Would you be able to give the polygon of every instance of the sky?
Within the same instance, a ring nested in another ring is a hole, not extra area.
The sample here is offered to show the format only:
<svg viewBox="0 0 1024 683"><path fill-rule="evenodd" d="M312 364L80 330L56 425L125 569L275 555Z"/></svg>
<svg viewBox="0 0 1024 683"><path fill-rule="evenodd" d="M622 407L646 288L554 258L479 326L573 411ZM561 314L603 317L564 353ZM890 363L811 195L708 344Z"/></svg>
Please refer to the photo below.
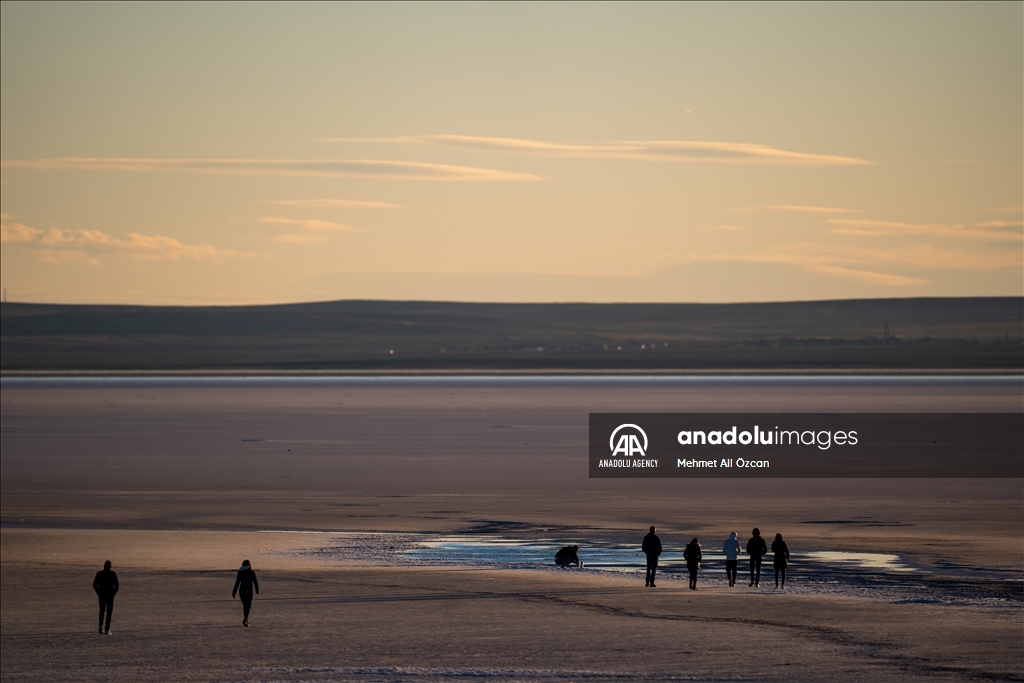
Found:
<svg viewBox="0 0 1024 683"><path fill-rule="evenodd" d="M722 302L930 296L1022 296L1024 289L1024 3L709 4L231 4L3 3L0 18L0 279L10 302L220 305L358 299L514 302Z"/></svg>

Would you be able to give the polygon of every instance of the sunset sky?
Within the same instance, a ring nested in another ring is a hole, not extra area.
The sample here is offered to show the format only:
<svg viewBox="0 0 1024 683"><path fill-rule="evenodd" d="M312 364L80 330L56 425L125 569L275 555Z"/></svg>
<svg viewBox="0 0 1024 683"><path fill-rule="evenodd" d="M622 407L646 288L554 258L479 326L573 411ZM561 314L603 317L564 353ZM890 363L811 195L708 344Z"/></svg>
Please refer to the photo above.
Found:
<svg viewBox="0 0 1024 683"><path fill-rule="evenodd" d="M30 4L1 4L2 284L10 301L85 303L240 304L360 298L480 301L709 302L916 296L1024 294L1024 12L1022 4L343 4Z"/></svg>

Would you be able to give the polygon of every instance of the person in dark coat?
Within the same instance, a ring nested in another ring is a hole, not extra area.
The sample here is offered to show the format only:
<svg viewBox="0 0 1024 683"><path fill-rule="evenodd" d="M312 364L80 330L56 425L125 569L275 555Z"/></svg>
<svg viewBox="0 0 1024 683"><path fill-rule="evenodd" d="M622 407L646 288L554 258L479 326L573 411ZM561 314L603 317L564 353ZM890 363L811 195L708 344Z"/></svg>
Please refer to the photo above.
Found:
<svg viewBox="0 0 1024 683"><path fill-rule="evenodd" d="M774 554L774 562L775 580L776 588L780 588L780 574L781 576L781 586L785 589L786 570L788 565L789 557L788 547L782 537L781 533L777 533L775 539L772 544L771 550Z"/></svg>
<svg viewBox="0 0 1024 683"><path fill-rule="evenodd" d="M578 557L579 545L572 545L561 548L555 555L555 562L559 567L564 568L574 563L578 568L583 566Z"/></svg>
<svg viewBox="0 0 1024 683"><path fill-rule="evenodd" d="M698 538L694 538L686 547L683 555L686 562L689 575L689 586L691 590L696 590L697 580L697 574L700 568L700 562L702 558L702 553Z"/></svg>
<svg viewBox="0 0 1024 683"><path fill-rule="evenodd" d="M762 557L768 552L767 544L761 536L759 528L754 528L752 532L752 536L748 541L746 545L746 550L750 557L750 586L759 586L760 573Z"/></svg>
<svg viewBox="0 0 1024 683"><path fill-rule="evenodd" d="M104 564L103 570L99 571L94 578L93 587L99 598L99 633L110 635L110 626L114 597L120 588L116 573L111 570L111 563L108 559Z"/></svg>
<svg viewBox="0 0 1024 683"><path fill-rule="evenodd" d="M652 525L648 534L643 538L641 550L646 554L646 581L645 586L650 587L655 587L655 576L658 564L658 558L662 551L662 546L659 537L655 534L656 528Z"/></svg>
<svg viewBox="0 0 1024 683"><path fill-rule="evenodd" d="M258 582L255 573L251 567L250 561L245 559L237 573L236 579L232 593L233 600L237 593L241 600L243 607L243 626L249 627L249 615L252 603L254 589L257 596L260 592Z"/></svg>

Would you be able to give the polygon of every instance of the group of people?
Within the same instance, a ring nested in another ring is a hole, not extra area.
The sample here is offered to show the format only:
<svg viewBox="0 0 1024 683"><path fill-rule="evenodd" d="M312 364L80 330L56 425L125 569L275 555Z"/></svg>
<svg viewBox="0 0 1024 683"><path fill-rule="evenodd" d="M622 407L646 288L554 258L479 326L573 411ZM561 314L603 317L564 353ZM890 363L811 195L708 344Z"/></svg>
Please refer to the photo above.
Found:
<svg viewBox="0 0 1024 683"><path fill-rule="evenodd" d="M110 628L114 597L119 589L119 582L116 574L112 569L112 562L108 560L104 563L104 568L95 575L93 587L99 598L99 634L111 635ZM249 616L254 594L259 595L259 584L250 562L247 558L238 570L232 594L232 600L237 596L241 599L243 610L243 626L249 627Z"/></svg>
<svg viewBox="0 0 1024 683"><path fill-rule="evenodd" d="M760 582L762 558L769 553L769 549L758 528L753 528L752 535L745 547L750 563L750 586L759 587ZM662 552L662 544L656 533L656 527L652 526L640 545L647 559L646 586L655 587L655 576L658 565L658 558ZM775 584L777 588L785 588L786 572L789 562L789 551L787 545L780 532L771 545L771 551L774 555ZM723 545L723 551L726 559L725 566L729 587L735 586L741 545L737 537L737 532L733 531ZM684 549L683 556L689 575L689 589L696 590L698 573L703 555L699 540L695 536Z"/></svg>
<svg viewBox="0 0 1024 683"><path fill-rule="evenodd" d="M759 529L754 528L745 548L750 564L750 587L760 587L762 558L769 552L769 548ZM645 587L655 587L655 577L663 547L655 526L651 526L648 534L643 538L641 549L646 557L646 568ZM785 588L786 572L789 562L789 549L781 534L776 534L770 550L775 555L773 560L776 588ZM743 549L734 530L724 544L725 566L729 587L736 585L739 557ZM703 556L702 549L698 538L693 538L684 549L683 556L689 575L689 589L696 590L698 574ZM579 545L569 545L558 550L555 556L556 565L563 568L573 565L583 567L578 555Z"/></svg>
<svg viewBox="0 0 1024 683"><path fill-rule="evenodd" d="M109 560L104 563L104 568L96 574L92 587L99 597L99 633L109 635L114 597L120 588L117 576ZM249 627L249 616L254 595L259 595L259 584L250 562L247 558L238 570L232 593L232 599L239 597L243 607L243 626ZM658 558L662 554L663 548L655 526L651 526L649 532L643 539L641 549L646 556L646 587L655 587L655 577L658 566ZM770 551L758 528L754 528L745 548L750 560L750 586L759 587L762 558ZM774 556L774 563L776 588L785 587L786 574L789 558L788 548L780 533L776 535L770 549ZM734 530L723 546L727 576L730 588L735 585L741 545ZM703 555L699 540L696 536L685 548L683 555L689 574L689 589L696 590L698 573ZM555 554L555 562L559 567L584 566L578 556L579 545L571 545L562 548Z"/></svg>

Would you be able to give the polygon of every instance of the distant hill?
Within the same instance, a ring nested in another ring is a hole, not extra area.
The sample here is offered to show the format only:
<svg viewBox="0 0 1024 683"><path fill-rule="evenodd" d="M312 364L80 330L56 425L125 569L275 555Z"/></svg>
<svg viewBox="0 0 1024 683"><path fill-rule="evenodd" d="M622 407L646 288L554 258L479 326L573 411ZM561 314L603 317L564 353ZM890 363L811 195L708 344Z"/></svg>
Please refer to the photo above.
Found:
<svg viewBox="0 0 1024 683"><path fill-rule="evenodd" d="M4 371L124 371L168 370L229 371L531 371L841 370L986 369L1021 370L1024 366L1024 299L1017 297L852 300L750 304L479 304L432 302L348 301L264 306L185 307L0 304L0 368Z"/></svg>

